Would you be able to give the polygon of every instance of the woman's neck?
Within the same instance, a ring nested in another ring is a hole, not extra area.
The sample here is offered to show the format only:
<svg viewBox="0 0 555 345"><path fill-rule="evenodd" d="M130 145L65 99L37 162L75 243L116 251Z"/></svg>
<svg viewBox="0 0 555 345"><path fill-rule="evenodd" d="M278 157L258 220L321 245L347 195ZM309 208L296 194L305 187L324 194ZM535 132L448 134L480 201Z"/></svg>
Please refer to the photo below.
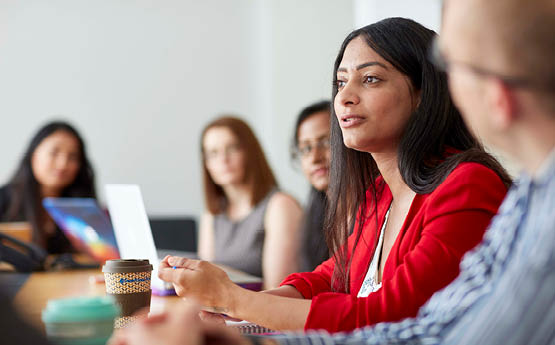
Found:
<svg viewBox="0 0 555 345"><path fill-rule="evenodd" d="M415 194L404 181L401 176L398 166L397 154L394 152L390 153L378 153L380 154L373 153L372 156L376 163L381 175L388 186L392 194L394 200L401 200L408 196L412 196Z"/></svg>
<svg viewBox="0 0 555 345"><path fill-rule="evenodd" d="M41 186L40 188L41 196L42 198L49 197L57 197L61 196L61 190L58 188L51 187L45 186Z"/></svg>
<svg viewBox="0 0 555 345"><path fill-rule="evenodd" d="M236 185L232 185L224 186L223 189L227 199L228 204L226 212L230 219L237 219L241 218L247 214L250 210L252 208L250 188L245 184L238 184Z"/></svg>

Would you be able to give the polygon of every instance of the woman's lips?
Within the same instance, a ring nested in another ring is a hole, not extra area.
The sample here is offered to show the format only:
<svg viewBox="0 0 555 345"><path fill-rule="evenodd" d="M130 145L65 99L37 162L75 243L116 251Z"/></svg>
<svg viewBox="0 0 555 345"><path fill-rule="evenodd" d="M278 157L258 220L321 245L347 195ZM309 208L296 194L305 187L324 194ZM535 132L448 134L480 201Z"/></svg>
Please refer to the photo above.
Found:
<svg viewBox="0 0 555 345"><path fill-rule="evenodd" d="M319 168L312 171L312 176L318 177L327 175L328 173L328 168L324 167L320 168Z"/></svg>
<svg viewBox="0 0 555 345"><path fill-rule="evenodd" d="M341 128L349 128L357 126L364 122L366 119L365 117L357 115L345 115L340 117L340 119L339 123Z"/></svg>
<svg viewBox="0 0 555 345"><path fill-rule="evenodd" d="M58 171L53 171L53 176L55 176L57 178L64 178L69 175L69 172L65 170L56 170Z"/></svg>

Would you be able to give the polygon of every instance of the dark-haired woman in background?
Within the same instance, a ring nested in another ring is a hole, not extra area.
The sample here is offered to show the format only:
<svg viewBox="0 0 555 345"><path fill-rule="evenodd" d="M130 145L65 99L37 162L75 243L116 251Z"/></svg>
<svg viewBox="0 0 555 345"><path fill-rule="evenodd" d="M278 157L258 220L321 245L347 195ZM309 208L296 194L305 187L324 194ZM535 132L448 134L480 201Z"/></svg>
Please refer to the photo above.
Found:
<svg viewBox="0 0 555 345"><path fill-rule="evenodd" d="M86 154L85 145L81 137L74 127L65 122L51 122L40 128L31 141L14 175L8 183L0 189L0 219L5 222L20 221L27 221L32 226L32 241L45 249L49 253L54 254L74 251L69 241L46 212L42 205L42 199L46 197L95 197L94 173Z"/></svg>
<svg viewBox="0 0 555 345"><path fill-rule="evenodd" d="M324 222L326 203L326 193L329 183L329 175L330 153L329 145L330 125L330 111L331 103L327 101L319 101L304 108L297 117L291 150L293 159L299 161L302 170L311 185L309 197L304 212L301 228L300 261L299 272L311 271L324 261L329 258L329 251L325 241Z"/></svg>
<svg viewBox="0 0 555 345"><path fill-rule="evenodd" d="M484 232L504 197L510 180L498 162L484 151L480 143L467 128L449 96L446 77L427 60L427 50L436 33L409 19L390 18L354 31L344 40L334 66L332 97L334 104L332 116L330 145L332 154L326 226L329 237L328 245L335 255L311 272L294 274L285 279L281 287L264 293L250 292L234 285L221 270L206 262L170 257L161 263L159 276L174 283L180 295L194 298L204 305L217 307L228 315L278 330L325 329L332 332L348 330L384 321L394 321L413 316L433 293L445 286L457 276L462 255L481 241ZM193 269L172 270L170 266L179 266ZM353 234L348 235L354 221Z"/></svg>

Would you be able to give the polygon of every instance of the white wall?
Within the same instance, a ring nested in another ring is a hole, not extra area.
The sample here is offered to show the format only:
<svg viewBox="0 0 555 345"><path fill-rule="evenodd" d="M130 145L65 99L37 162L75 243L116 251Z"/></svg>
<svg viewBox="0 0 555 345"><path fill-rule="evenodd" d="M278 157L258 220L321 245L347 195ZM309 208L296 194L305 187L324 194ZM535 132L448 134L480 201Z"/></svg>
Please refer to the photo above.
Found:
<svg viewBox="0 0 555 345"><path fill-rule="evenodd" d="M307 103L329 96L331 81L331 63L342 39L353 26L353 7L351 2L308 0L302 2L291 0L184 0L28 0L24 1L0 0L0 129L0 184L8 180L31 136L42 123L53 118L69 119L83 133L96 171L99 193L105 183L139 183L142 188L149 214L198 214L202 208L198 136L203 125L220 112L230 112L243 115L257 131L282 187L302 199L307 190L305 181L289 164L288 149L292 126L297 113Z"/></svg>
<svg viewBox="0 0 555 345"><path fill-rule="evenodd" d="M264 50L268 55L264 69L270 73L267 80L271 83L265 89L269 94L263 113L270 115L265 118L265 128L263 141L270 147L274 149L269 157L272 165L277 173L282 187L304 201L310 188L299 169L295 169L291 163L288 150L293 134L294 123L298 114L303 107L318 100L331 98L333 63L342 41L353 28L353 16L352 3L348 1L294 0L267 1L264 10L271 23L267 44Z"/></svg>
<svg viewBox="0 0 555 345"><path fill-rule="evenodd" d="M355 27L359 28L388 17L403 17L412 19L427 27L439 33L441 18L441 0L386 0L354 0L354 19Z"/></svg>

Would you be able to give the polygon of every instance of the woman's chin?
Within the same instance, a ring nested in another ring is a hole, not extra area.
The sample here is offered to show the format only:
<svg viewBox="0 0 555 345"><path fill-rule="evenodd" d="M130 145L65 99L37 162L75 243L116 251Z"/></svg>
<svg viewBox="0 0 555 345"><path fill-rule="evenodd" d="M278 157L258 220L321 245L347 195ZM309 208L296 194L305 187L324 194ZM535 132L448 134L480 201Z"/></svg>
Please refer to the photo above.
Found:
<svg viewBox="0 0 555 345"><path fill-rule="evenodd" d="M364 152L368 152L366 148L367 148L367 145L359 140L352 138L354 139L345 138L344 140L344 144L347 148L352 149L358 151Z"/></svg>
<svg viewBox="0 0 555 345"><path fill-rule="evenodd" d="M242 184L242 178L232 176L228 176L230 177L221 178L216 181L216 185L217 184L223 187L225 186L229 186L238 185Z"/></svg>
<svg viewBox="0 0 555 345"><path fill-rule="evenodd" d="M327 189L329 184L329 180L327 179L324 181L317 180L312 182L312 186L317 190L320 192L325 192Z"/></svg>

